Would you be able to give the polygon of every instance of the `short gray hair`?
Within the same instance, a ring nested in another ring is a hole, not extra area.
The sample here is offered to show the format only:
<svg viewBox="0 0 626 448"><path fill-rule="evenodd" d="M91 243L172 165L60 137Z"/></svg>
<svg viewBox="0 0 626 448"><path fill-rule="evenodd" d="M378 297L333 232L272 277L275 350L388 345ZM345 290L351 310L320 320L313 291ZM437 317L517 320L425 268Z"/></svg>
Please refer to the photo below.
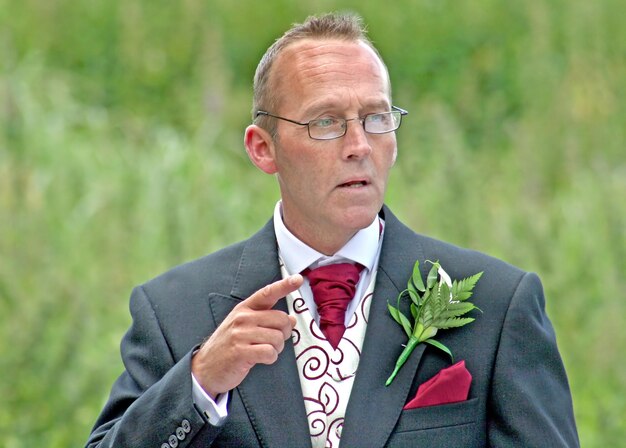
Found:
<svg viewBox="0 0 626 448"><path fill-rule="evenodd" d="M329 13L319 16L310 16L301 24L295 24L270 46L261 59L257 67L254 79L252 117L256 124L270 132L275 137L276 127L275 122L268 117L263 115L256 117L257 111L262 110L273 113L277 110L279 99L273 84L272 68L278 56L285 48L294 43L306 39L322 40L329 39L344 40L350 42L363 42L373 50L383 64L381 56L368 37L361 17L353 13Z"/></svg>

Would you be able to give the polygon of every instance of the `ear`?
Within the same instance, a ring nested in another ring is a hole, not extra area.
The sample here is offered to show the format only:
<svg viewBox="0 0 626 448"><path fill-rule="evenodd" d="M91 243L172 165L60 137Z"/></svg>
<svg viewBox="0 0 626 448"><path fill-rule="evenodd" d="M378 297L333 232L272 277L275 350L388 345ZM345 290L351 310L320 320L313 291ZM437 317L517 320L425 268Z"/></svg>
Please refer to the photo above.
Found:
<svg viewBox="0 0 626 448"><path fill-rule="evenodd" d="M273 140L268 132L256 125L251 125L246 128L244 138L244 142L248 156L255 166L267 174L275 174L277 171L275 159L275 149Z"/></svg>

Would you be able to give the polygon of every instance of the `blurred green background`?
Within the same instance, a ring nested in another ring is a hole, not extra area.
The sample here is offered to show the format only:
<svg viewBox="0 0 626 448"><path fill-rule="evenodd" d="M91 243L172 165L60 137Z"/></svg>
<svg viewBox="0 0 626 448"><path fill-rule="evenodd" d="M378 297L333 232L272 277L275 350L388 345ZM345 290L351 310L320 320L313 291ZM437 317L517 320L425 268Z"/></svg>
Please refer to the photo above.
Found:
<svg viewBox="0 0 626 448"><path fill-rule="evenodd" d="M401 218L419 232L493 254L541 276L571 385L582 446L617 447L626 439L625 305L626 276L626 35L622 2L616 0L458 1L431 0L380 2L347 1L73 0L0 0L0 433L4 447L81 447L122 366L117 346L130 321L127 309L130 289L170 267L246 237L269 218L278 195L274 179L257 171L246 158L241 136L250 119L251 81L255 66L267 46L293 22L303 20L308 14L340 9L357 10L369 24L370 35L388 63L394 88L394 103L411 111L399 132L399 160L392 173L387 202Z"/></svg>

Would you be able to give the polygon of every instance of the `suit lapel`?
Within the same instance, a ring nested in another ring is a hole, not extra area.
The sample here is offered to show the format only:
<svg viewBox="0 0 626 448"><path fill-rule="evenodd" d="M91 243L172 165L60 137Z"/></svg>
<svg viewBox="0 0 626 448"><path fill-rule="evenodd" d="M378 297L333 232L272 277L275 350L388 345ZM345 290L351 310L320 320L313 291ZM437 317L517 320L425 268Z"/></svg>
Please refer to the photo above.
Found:
<svg viewBox="0 0 626 448"><path fill-rule="evenodd" d="M252 424L262 446L270 447L279 446L311 446L307 420L294 351L292 343L286 343L283 351L273 365L256 365L237 388ZM263 229L246 242L231 293L231 298L213 295L209 300L216 326L220 324L236 304L264 286L280 278L277 247L271 220ZM288 312L285 300L280 300L276 308Z"/></svg>
<svg viewBox="0 0 626 448"><path fill-rule="evenodd" d="M421 343L413 352L390 386L385 387L385 383L394 368L398 356L407 340L407 336L398 324L391 318L387 309L387 302L395 300L399 293L405 288L415 260L423 260L423 252L416 235L397 220L388 209L384 207L385 223L385 233L373 298L359 366L346 412L346 416L342 433L342 446L384 446L393 430L408 396L410 388L425 347Z"/></svg>

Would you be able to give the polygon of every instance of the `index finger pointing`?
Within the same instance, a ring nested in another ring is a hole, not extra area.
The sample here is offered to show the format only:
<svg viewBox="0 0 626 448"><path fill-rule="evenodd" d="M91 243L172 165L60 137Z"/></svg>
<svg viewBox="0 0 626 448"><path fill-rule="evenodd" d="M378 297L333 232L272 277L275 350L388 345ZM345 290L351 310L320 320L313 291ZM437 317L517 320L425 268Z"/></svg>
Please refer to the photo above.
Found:
<svg viewBox="0 0 626 448"><path fill-rule="evenodd" d="M300 274L296 274L270 284L264 287L253 294L243 302L250 308L257 311L270 309L282 298L288 294L298 289L303 284L303 279Z"/></svg>

